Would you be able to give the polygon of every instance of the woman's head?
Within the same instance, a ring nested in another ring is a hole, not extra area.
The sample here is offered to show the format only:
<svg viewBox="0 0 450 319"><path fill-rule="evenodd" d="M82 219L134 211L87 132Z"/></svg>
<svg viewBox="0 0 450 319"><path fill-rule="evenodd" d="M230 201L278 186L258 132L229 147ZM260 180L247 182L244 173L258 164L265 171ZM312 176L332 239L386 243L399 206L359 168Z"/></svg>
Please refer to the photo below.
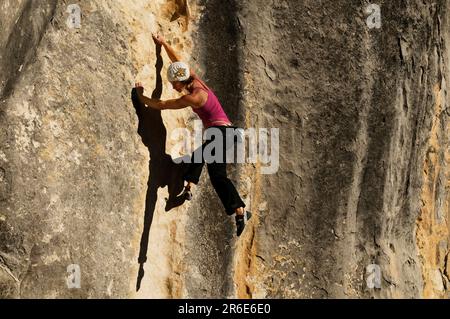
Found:
<svg viewBox="0 0 450 319"><path fill-rule="evenodd" d="M189 67L186 63L182 62L175 62L170 65L167 72L167 76L168 80L172 83L173 88L179 92L181 92L186 86L192 82L192 77L190 76L190 72Z"/></svg>

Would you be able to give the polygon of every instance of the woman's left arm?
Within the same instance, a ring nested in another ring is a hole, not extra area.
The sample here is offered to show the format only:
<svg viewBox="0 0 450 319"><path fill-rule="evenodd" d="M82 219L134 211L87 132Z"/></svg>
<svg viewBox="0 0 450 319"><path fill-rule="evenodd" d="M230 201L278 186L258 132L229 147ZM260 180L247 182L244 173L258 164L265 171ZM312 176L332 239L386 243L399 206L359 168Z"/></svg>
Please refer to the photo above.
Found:
<svg viewBox="0 0 450 319"><path fill-rule="evenodd" d="M150 107L158 110L173 109L182 109L188 107L200 107L202 104L202 99L198 94L194 94L186 95L182 97L177 99L165 100L165 101L157 99L149 98L143 95L144 89L140 83L136 83L136 88L138 96L141 102Z"/></svg>
<svg viewBox="0 0 450 319"><path fill-rule="evenodd" d="M139 98L142 103L154 109L160 110L171 109L181 109L190 106L186 104L183 98L183 97L178 99L166 100L165 101L157 99L149 98L143 95L142 94Z"/></svg>

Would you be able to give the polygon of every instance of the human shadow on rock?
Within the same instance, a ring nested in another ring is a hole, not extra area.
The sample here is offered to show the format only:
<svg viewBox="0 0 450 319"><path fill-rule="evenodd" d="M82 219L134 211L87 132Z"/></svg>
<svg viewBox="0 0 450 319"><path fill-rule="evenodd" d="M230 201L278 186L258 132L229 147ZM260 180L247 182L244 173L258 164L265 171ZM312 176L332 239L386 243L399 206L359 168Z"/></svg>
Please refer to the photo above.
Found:
<svg viewBox="0 0 450 319"><path fill-rule="evenodd" d="M147 107L140 102L135 88L133 88L131 94L132 102L137 114L139 122L138 129L138 133L141 137L143 144L148 148L150 157L149 166L149 176L144 215L144 226L141 238L138 262L140 266L137 279L136 287L136 291L139 291L144 274L144 265L147 260L147 253L149 241L149 235L157 200L157 192L159 188L168 187L169 196L166 200L166 205L165 210L168 211L183 204L185 200L180 194L184 188L183 174L187 168L187 164L183 163L178 164L167 154L165 149L167 132L162 119L161 111ZM156 87L152 94L152 98L159 99L162 94L162 83L161 72L163 65L163 61L161 55L161 46L157 45L156 56L157 61L156 66Z"/></svg>

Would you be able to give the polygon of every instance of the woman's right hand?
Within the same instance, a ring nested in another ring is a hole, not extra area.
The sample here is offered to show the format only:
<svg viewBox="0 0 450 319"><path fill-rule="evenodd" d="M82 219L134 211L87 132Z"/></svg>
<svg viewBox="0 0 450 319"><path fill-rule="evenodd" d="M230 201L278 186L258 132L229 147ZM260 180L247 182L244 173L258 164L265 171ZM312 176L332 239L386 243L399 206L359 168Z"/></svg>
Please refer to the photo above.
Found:
<svg viewBox="0 0 450 319"><path fill-rule="evenodd" d="M163 36L158 34L152 33L152 35L153 39L156 44L163 45L165 42L165 40Z"/></svg>

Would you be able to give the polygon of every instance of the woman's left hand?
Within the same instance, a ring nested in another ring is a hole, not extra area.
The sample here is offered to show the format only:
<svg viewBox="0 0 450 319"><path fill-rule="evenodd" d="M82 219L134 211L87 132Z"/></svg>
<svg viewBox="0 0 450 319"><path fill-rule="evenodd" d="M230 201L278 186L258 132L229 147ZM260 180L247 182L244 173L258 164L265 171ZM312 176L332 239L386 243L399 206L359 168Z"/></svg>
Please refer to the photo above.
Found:
<svg viewBox="0 0 450 319"><path fill-rule="evenodd" d="M139 82L135 83L135 85L136 91L139 96L142 96L144 93L144 88L141 82Z"/></svg>

